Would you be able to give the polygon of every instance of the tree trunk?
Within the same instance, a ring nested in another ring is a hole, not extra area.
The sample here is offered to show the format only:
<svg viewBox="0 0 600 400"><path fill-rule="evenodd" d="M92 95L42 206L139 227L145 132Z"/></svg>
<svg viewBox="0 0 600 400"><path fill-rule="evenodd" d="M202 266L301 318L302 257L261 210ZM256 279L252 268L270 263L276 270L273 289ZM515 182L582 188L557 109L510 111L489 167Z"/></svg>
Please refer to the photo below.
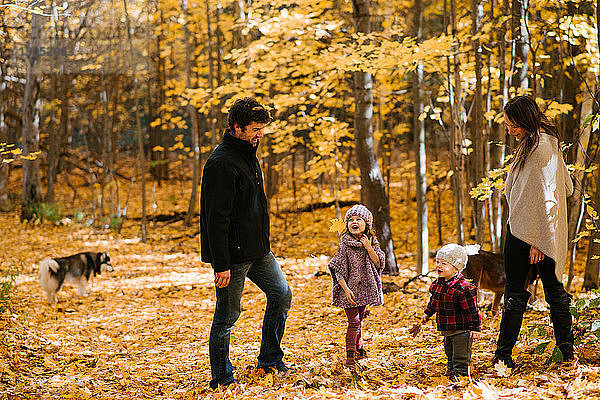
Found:
<svg viewBox="0 0 600 400"><path fill-rule="evenodd" d="M51 125L48 130L48 144L47 159L48 167L46 176L47 178L47 182L46 193L43 200L47 203L54 203L55 197L55 192L54 188L57 175L57 171L60 147L59 144L60 137L57 129L54 125L54 118L51 118ZM51 3L52 11L52 20L54 28L54 35L52 39L52 46L56 46L59 35L58 20L55 4L53 0ZM61 102L65 101L65 97L62 91L57 95L57 79L52 79L52 99L58 98ZM64 65L59 65L58 71L53 71L55 77L64 75Z"/></svg>
<svg viewBox="0 0 600 400"><path fill-rule="evenodd" d="M528 23L528 6L529 0L512 0L512 17L511 21L512 37L512 66L511 85L515 88L527 89L529 87L528 78L528 63L529 41L527 25ZM521 67L517 67L517 63L521 63Z"/></svg>
<svg viewBox="0 0 600 400"><path fill-rule="evenodd" d="M471 8L472 24L472 45L475 58L476 87L475 89L472 122L472 136L474 144L475 161L474 172L474 181L477 185L486 174L485 168L484 147L487 142L486 135L483 124L483 108L482 71L482 50L479 38L481 21L483 14L483 5L480 0L472 0ZM475 219L476 239L477 243L483 248L485 243L485 203L482 201L475 200L474 215Z"/></svg>
<svg viewBox="0 0 600 400"><path fill-rule="evenodd" d="M361 174L361 194L365 201L367 207L372 211L374 218L374 226L379 238L382 250L386 253L386 264L384 272L394 275L398 273L392 239L390 222L389 201L385 191L385 185L374 150L372 121L373 111L372 74L357 70L354 74L354 91L355 103L354 130L357 158ZM370 0L353 0L353 11L355 31L369 33L371 29L370 24Z"/></svg>
<svg viewBox="0 0 600 400"><path fill-rule="evenodd" d="M26 156L39 151L39 125L40 111L39 88L40 81L39 68L40 47L43 21L41 16L32 13L31 22L31 31L27 58L25 90L22 108L22 138L23 152ZM31 220L33 216L32 211L32 205L41 202L41 187L39 166L40 162L36 155L34 160L23 159L21 220Z"/></svg>
<svg viewBox="0 0 600 400"><path fill-rule="evenodd" d="M168 179L168 131L164 130L163 110L160 108L165 105L165 92L164 88L165 80L165 66L161 52L164 35L162 28L160 32L156 37L156 58L155 69L156 77L154 90L158 97L155 111L156 117L159 122L151 132L150 137L151 164L150 171L159 187L162 185L162 181ZM163 11L161 8L159 12L161 26L165 25ZM159 151L153 151L157 146L162 149Z"/></svg>
<svg viewBox="0 0 600 400"><path fill-rule="evenodd" d="M599 276L600 272L600 259L596 258L600 253L600 230L595 230L590 234L588 249L588 255L584 275L584 281L582 287L585 290L598 289L600 286ZM595 193L594 194L593 204L596 210L598 210L600 203L600 171L596 171ZM600 0L598 0L596 4L596 16L597 22L600 27ZM598 45L600 51L600 29L598 29ZM600 132L596 132L594 136L598 136ZM597 96L595 100L597 101Z"/></svg>
<svg viewBox="0 0 600 400"><path fill-rule="evenodd" d="M213 150L216 147L218 138L217 135L215 123L215 112L212 100L214 93L214 75L215 77L213 54L213 45L212 43L214 35L211 24L210 11L209 6L209 2L210 1L206 0L206 9L207 31L207 39L208 37L207 45L208 71L208 77L210 93L210 98L211 104L209 112L209 118L211 130L211 142Z"/></svg>
<svg viewBox="0 0 600 400"><path fill-rule="evenodd" d="M233 49L236 49L244 47L243 28L243 24L246 23L245 2L244 0L234 0L233 2L235 15L233 16L237 18L237 24L233 31L233 41L232 45Z"/></svg>
<svg viewBox="0 0 600 400"><path fill-rule="evenodd" d="M197 117L197 112L190 99L188 99L188 111L191 121L192 144L193 150L193 163L192 169L193 173L192 180L192 189L187 213L184 222L186 226L190 226L198 205L198 188L200 179L199 150L199 144ZM188 19L187 0L182 0L182 11L184 18L184 36L186 53L185 58L186 89L192 88L191 77L191 46L188 25Z"/></svg>
<svg viewBox="0 0 600 400"><path fill-rule="evenodd" d="M508 29L508 21L505 21L501 26L498 33L497 39L499 62L499 83L500 103L500 109L503 109L508 99L508 86L506 76L506 33ZM492 251L496 253L503 253L503 238L505 229L505 225L502 216L502 194L499 190L495 190L492 195L491 200L492 216L495 227L495 235L492 241ZM495 126L496 129L492 129L490 139L492 143L490 153L490 169L502 168L505 156L506 146L504 139L506 135L505 125L501 123ZM508 0L504 0L501 17L506 17L509 12L509 7Z"/></svg>
<svg viewBox="0 0 600 400"><path fill-rule="evenodd" d="M568 275L568 279L566 287L567 291L570 290L574 275L574 268L577 245L573 241L580 229L584 212L584 206L583 202L586 177L584 171L574 170L572 174L574 191L572 196L567 199L568 219L568 246L570 253ZM586 154L590 154L591 149L594 143L590 138L592 128L590 123L590 126L579 129L580 134L575 137L573 142L572 149L568 162L589 167L591 160L587 159ZM581 106L581 122L578 126L583 126L583 121L586 115L593 113L598 111L598 107L593 106L593 96L584 91Z"/></svg>
<svg viewBox="0 0 600 400"><path fill-rule="evenodd" d="M463 178L462 135L462 111L461 91L460 70L459 49L460 45L457 38L457 27L456 0L450 0L450 16L452 35L454 44L453 57L454 69L453 67L454 81L454 88L452 85L452 79L450 75L450 59L447 60L448 70L448 85L452 93L449 93L451 112L450 160L453 173L452 178L455 206L455 216L457 232L457 237L456 239L459 244L464 244L463 203L463 195L464 191Z"/></svg>
<svg viewBox="0 0 600 400"><path fill-rule="evenodd" d="M584 274L584 279L582 289L587 290L598 289L600 286L599 278L600 270L600 258L597 257L600 255L600 230L595 229L590 233L588 248L588 254ZM592 200L595 208L597 211L600 204L600 171L596 171L595 192Z"/></svg>
<svg viewBox="0 0 600 400"><path fill-rule="evenodd" d="M8 143L8 128L6 120L7 119L8 99L7 100L8 94L6 88L6 84L0 84L0 143ZM9 167L7 163L2 162L2 158L0 155L0 211L5 211L8 207L9 203L8 194L8 169ZM5 82L6 70L6 63L0 63L0 82ZM6 50L4 46L4 42L0 42L0 58L6 60L7 58ZM4 25L4 12L0 16L0 24Z"/></svg>
<svg viewBox="0 0 600 400"><path fill-rule="evenodd" d="M136 125L137 131L138 151L141 179L142 214L140 224L142 240L145 244L147 240L146 223L146 194L145 171L145 156L140 113L141 107L137 91L139 86L137 81L136 66L133 55L134 53L130 22L126 1L128 0L123 0L129 45L130 55L130 60L134 85L135 111Z"/></svg>
<svg viewBox="0 0 600 400"><path fill-rule="evenodd" d="M416 261L417 273L423 274L428 272L429 247L428 244L428 207L426 199L427 184L426 173L426 157L425 136L426 136L424 120L420 117L424 110L423 101L423 65L422 61L418 61L414 72L413 87L413 94L414 108L413 112L414 128L414 135L413 140L415 156L417 218L417 257ZM416 0L414 14L414 35L418 44L422 39L423 17L423 0Z"/></svg>

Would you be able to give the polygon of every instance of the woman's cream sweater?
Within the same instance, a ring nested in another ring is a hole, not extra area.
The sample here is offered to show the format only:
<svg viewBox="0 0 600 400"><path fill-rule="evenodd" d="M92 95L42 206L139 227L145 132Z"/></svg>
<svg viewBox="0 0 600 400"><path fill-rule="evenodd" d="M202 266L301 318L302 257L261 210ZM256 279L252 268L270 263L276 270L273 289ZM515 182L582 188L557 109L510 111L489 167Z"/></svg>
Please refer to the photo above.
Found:
<svg viewBox="0 0 600 400"><path fill-rule="evenodd" d="M505 193L509 208L509 221L511 233L516 237L537 248L555 261L555 272L558 280L562 282L562 275L567 258L568 236L567 213L566 198L573 194L573 185L567 169L558 147L558 140L553 136L541 132L538 146L531 152L520 169L513 164L508 171L505 187Z"/></svg>

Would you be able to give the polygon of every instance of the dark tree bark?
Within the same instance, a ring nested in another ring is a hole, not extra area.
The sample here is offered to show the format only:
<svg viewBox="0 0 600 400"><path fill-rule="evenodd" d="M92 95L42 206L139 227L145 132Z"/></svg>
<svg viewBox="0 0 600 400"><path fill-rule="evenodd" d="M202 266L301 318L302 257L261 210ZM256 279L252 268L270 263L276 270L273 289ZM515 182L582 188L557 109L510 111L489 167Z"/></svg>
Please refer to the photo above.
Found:
<svg viewBox="0 0 600 400"><path fill-rule="evenodd" d="M451 167L453 171L452 179L455 205L455 216L457 231L457 237L456 239L459 244L464 244L463 206L464 202L463 195L464 191L463 178L463 150L462 143L463 139L462 130L462 106L461 93L459 44L457 38L457 25L456 0L450 0L450 16L452 36L455 44L453 59L453 79L450 75L450 59L447 60L448 70L448 85L452 92L449 96L451 104L451 118L450 157ZM454 80L454 87L451 81Z"/></svg>
<svg viewBox="0 0 600 400"><path fill-rule="evenodd" d="M156 77L154 90L158 97L155 113L159 121L159 125L151 130L150 139L151 161L150 172L159 186L161 186L163 180L168 179L168 131L164 130L162 117L164 112L159 108L165 104L165 63L161 52L164 35L163 30L156 36L155 71ZM162 8L159 12L161 25L165 23ZM157 146L163 149L160 151L153 151Z"/></svg>
<svg viewBox="0 0 600 400"><path fill-rule="evenodd" d="M582 287L585 290L600 289L599 274L600 276L600 259L596 257L600 254L600 231L596 229L591 232L588 245L588 254L584 274L584 279ZM595 192L593 196L593 204L597 210L600 203L600 172L596 172Z"/></svg>
<svg viewBox="0 0 600 400"><path fill-rule="evenodd" d="M211 130L211 142L213 150L216 146L218 140L215 123L215 110L212 104L212 97L214 93L214 81L215 71L213 55L213 44L214 34L211 23L209 4L208 0L206 0L206 9L207 31L208 42L207 40L208 71L208 77L211 100L211 104L209 114L209 118Z"/></svg>
<svg viewBox="0 0 600 400"><path fill-rule="evenodd" d="M192 169L193 173L192 180L192 189L187 213L184 221L185 225L190 226L193 218L195 215L198 202L198 188L200 180L199 149L199 142L197 116L197 110L189 98L187 107L190 118L193 153L193 160ZM183 0L182 5L182 12L185 18L184 27L185 47L186 45L185 62L186 88L192 88L191 75L191 44L188 26L188 17L187 0Z"/></svg>
<svg viewBox="0 0 600 400"><path fill-rule="evenodd" d="M137 92L138 84L136 70L137 70L133 55L134 53L130 20L126 4L127 0L123 0L130 53L130 60L134 82L135 113L138 147L138 152L141 180L142 213L140 225L142 240L145 244L147 240L147 234L146 227L147 223L146 214L146 200L145 161L146 161L145 156L142 130L140 112L141 106Z"/></svg>
<svg viewBox="0 0 600 400"><path fill-rule="evenodd" d="M232 45L234 49L241 48L244 46L243 30L243 26L246 22L245 0L234 0L233 3L235 15L233 16L237 18L237 24L233 30L233 41Z"/></svg>
<svg viewBox="0 0 600 400"><path fill-rule="evenodd" d="M364 199L367 207L372 211L374 218L374 226L379 238L382 250L386 253L386 264L384 272L394 275L398 273L394 251L390 223L389 200L385 191L385 185L374 149L372 120L373 114L373 83L371 74L363 71L355 71L354 76L354 93L355 101L354 132L357 158L361 174L361 195ZM370 22L370 0L353 0L353 11L355 30L357 32L369 33L371 29Z"/></svg>
<svg viewBox="0 0 600 400"><path fill-rule="evenodd" d="M588 247L588 255L584 273L584 280L582 288L586 290L597 289L600 287L600 259L596 258L600 253L600 230L594 230L590 236ZM596 172L595 192L593 196L593 203L597 211L600 204L600 171ZM596 7L596 18L600 28L600 0L597 0ZM596 113L600 112L598 108L598 91L594 97L595 102L594 109ZM600 132L592 132L592 136L597 142ZM600 51L600 29L598 29L598 45Z"/></svg>
<svg viewBox="0 0 600 400"><path fill-rule="evenodd" d="M0 86L0 143L8 143L8 138L7 114L8 106L8 95L5 83ZM3 162L0 156L0 210L3 211L8 207L8 164ZM8 56L4 40L0 42L0 58L6 60ZM6 70L6 63L0 63L0 82L5 82ZM4 29L6 30L4 18L5 13L0 13L0 24L5 27ZM7 38L8 36L5 31L3 36Z"/></svg>
<svg viewBox="0 0 600 400"><path fill-rule="evenodd" d="M28 48L26 78L22 111L22 140L23 152L26 156L39 151L39 133L40 105L39 94L40 78L39 69L40 47L43 21L41 16L33 14L31 18L31 30ZM21 212L20 221L33 219L32 206L42 201L39 160L36 156L33 160L23 159L22 191Z"/></svg>

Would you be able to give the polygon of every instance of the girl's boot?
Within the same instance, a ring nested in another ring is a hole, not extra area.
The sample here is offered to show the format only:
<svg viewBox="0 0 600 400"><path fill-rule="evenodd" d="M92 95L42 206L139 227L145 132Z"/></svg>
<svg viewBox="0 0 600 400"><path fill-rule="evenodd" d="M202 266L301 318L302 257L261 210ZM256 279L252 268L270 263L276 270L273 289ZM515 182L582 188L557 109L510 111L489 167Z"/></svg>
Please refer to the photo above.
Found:
<svg viewBox="0 0 600 400"><path fill-rule="evenodd" d="M348 367L352 368L355 366L356 362L356 351L352 350L347 350L347 356L345 365Z"/></svg>
<svg viewBox="0 0 600 400"><path fill-rule="evenodd" d="M358 349L355 354L355 360L359 360L367 358L367 351L363 348L359 349Z"/></svg>

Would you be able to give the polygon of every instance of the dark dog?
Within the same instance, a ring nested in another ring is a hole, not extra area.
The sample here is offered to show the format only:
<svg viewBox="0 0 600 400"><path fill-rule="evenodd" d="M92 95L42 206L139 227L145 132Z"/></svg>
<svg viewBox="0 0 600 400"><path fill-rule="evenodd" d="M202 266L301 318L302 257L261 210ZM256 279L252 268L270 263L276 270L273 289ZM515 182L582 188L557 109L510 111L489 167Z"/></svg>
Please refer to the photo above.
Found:
<svg viewBox="0 0 600 400"><path fill-rule="evenodd" d="M479 245L470 245L465 247L467 247L468 259L466 267L463 271L463 275L473 283L479 289L486 289L492 291L494 295L492 306L493 315L497 313L499 305L505 290L506 278L503 255L501 255L479 249ZM537 269L532 266L529 271L525 287L533 283L537 276Z"/></svg>
<svg viewBox="0 0 600 400"><path fill-rule="evenodd" d="M479 289L486 289L494 292L494 297L492 307L492 312L496 314L505 289L506 277L504 266L504 260L502 256L487 251L477 250L477 254L470 254L475 251L475 246L468 246L468 252L469 252L467 264L462 274L475 285Z"/></svg>
<svg viewBox="0 0 600 400"><path fill-rule="evenodd" d="M66 257L58 258L49 258L40 262L39 267L40 284L46 293L46 296L49 303L54 303L57 301L56 294L63 286L65 280L75 283L81 296L87 296L86 291L89 279L94 276L100 274L103 268L110 272L114 270L112 266L108 252L85 252Z"/></svg>

